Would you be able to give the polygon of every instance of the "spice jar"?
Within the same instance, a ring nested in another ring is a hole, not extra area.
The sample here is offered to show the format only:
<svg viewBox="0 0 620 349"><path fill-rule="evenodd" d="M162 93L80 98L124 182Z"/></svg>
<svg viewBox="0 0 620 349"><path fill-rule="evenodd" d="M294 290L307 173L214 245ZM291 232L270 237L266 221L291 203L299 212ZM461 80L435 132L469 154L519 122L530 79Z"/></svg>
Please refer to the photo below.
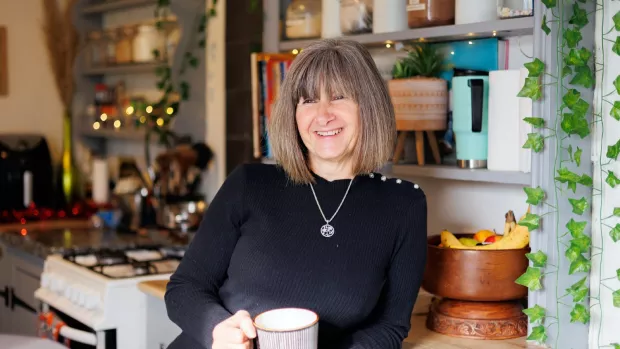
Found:
<svg viewBox="0 0 620 349"><path fill-rule="evenodd" d="M498 0L498 10L499 18L502 19L533 16L533 0Z"/></svg>
<svg viewBox="0 0 620 349"><path fill-rule="evenodd" d="M349 35L368 33L372 32L373 28L373 0L341 0L340 15L340 21L342 34Z"/></svg>
<svg viewBox="0 0 620 349"><path fill-rule="evenodd" d="M288 7L286 13L286 37L291 39L306 38L317 38L321 36L321 0L293 0Z"/></svg>
<svg viewBox="0 0 620 349"><path fill-rule="evenodd" d="M106 60L105 57L105 43L103 33L99 31L93 31L88 33L88 40L87 47L88 45L87 56L87 61L90 66L99 66L105 64Z"/></svg>
<svg viewBox="0 0 620 349"><path fill-rule="evenodd" d="M408 0L407 6L408 28L415 28L454 24L455 14L455 0Z"/></svg>
<svg viewBox="0 0 620 349"><path fill-rule="evenodd" d="M117 34L115 30L107 30L105 33L105 59L107 64L116 64L116 50L117 38Z"/></svg>

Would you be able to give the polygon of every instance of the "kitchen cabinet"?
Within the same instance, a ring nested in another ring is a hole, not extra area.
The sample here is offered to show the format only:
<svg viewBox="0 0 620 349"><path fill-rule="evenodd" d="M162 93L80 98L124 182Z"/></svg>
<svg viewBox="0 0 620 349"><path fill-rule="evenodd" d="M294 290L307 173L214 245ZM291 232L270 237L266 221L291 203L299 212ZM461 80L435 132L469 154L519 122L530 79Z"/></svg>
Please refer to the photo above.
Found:
<svg viewBox="0 0 620 349"><path fill-rule="evenodd" d="M0 244L0 288L3 297L0 301L0 333L7 333L19 335L33 336L37 336L37 318L38 304L35 299L34 294L40 283L40 278L43 268L43 260L39 258L8 247Z"/></svg>

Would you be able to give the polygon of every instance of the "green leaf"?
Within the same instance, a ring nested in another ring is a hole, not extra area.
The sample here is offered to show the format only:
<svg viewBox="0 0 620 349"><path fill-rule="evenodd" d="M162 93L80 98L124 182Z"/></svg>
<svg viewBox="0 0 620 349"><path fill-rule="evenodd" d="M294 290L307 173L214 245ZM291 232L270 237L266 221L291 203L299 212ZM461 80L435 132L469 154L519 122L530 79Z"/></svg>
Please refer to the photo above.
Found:
<svg viewBox="0 0 620 349"><path fill-rule="evenodd" d="M613 83L617 93L620 94L620 75L618 75L614 81L614 83Z"/></svg>
<svg viewBox="0 0 620 349"><path fill-rule="evenodd" d="M563 97L563 101L565 105L569 108L571 108L580 100L580 96L581 96L580 92L575 89L569 89L565 94Z"/></svg>
<svg viewBox="0 0 620 349"><path fill-rule="evenodd" d="M570 288L566 289L567 293L572 296L574 304L580 302L585 299L589 291L588 287L585 286L585 284L587 277L585 277L573 284Z"/></svg>
<svg viewBox="0 0 620 349"><path fill-rule="evenodd" d="M580 29L584 27L589 23L588 16L586 10L583 9L579 7L578 3L574 3L573 6L573 14L569 21L569 24L573 24L574 25L578 28Z"/></svg>
<svg viewBox="0 0 620 349"><path fill-rule="evenodd" d="M543 118L537 117L527 117L523 119L526 123L530 124L535 128L540 128L544 127L545 122Z"/></svg>
<svg viewBox="0 0 620 349"><path fill-rule="evenodd" d="M561 127L568 135L574 134L579 135L582 139L589 135L590 131L589 124L586 118L573 113L564 113L561 123Z"/></svg>
<svg viewBox="0 0 620 349"><path fill-rule="evenodd" d="M543 252L539 250L535 253L527 253L526 256L529 260L533 262L533 267L544 268L546 265L548 256Z"/></svg>
<svg viewBox="0 0 620 349"><path fill-rule="evenodd" d="M541 325L532 328L532 330L530 334L527 338L527 340L536 341L540 344L544 344L546 342L547 338L546 330L545 326L541 324Z"/></svg>
<svg viewBox="0 0 620 349"><path fill-rule="evenodd" d="M578 183L588 187L592 186L593 182L592 178L589 176L585 174L581 174L583 175L579 178Z"/></svg>
<svg viewBox="0 0 620 349"><path fill-rule="evenodd" d="M548 26L547 22L546 13L543 17L542 21L541 28L545 33L547 35L549 35L551 31L551 30Z"/></svg>
<svg viewBox="0 0 620 349"><path fill-rule="evenodd" d="M528 72L529 72L528 77L538 77L542 75L543 72L544 74L545 65L540 59L536 58L535 57L534 61L530 62L524 64L524 67L527 68Z"/></svg>
<svg viewBox="0 0 620 349"><path fill-rule="evenodd" d="M620 308L620 289L612 293L613 301L614 308L615 307Z"/></svg>
<svg viewBox="0 0 620 349"><path fill-rule="evenodd" d="M620 281L620 268L618 270L617 268L617 272L616 270L618 280Z"/></svg>
<svg viewBox="0 0 620 349"><path fill-rule="evenodd" d="M527 140L523 146L524 149L531 149L535 152L538 153L542 151L544 147L544 139L541 134L535 133L530 133L528 134L528 138Z"/></svg>
<svg viewBox="0 0 620 349"><path fill-rule="evenodd" d="M615 207L613 211L613 215L617 217L620 217L620 207Z"/></svg>
<svg viewBox="0 0 620 349"><path fill-rule="evenodd" d="M616 31L620 31L620 11L618 11L612 18L614 23L615 29Z"/></svg>
<svg viewBox="0 0 620 349"><path fill-rule="evenodd" d="M542 0L542 2L546 7L550 9L556 6L556 0Z"/></svg>
<svg viewBox="0 0 620 349"><path fill-rule="evenodd" d="M569 275L571 275L578 272L583 272L587 273L590 271L591 267L591 261L587 259L582 255L580 255L577 259L571 262L569 269Z"/></svg>
<svg viewBox="0 0 620 349"><path fill-rule="evenodd" d="M607 158L617 160L617 158L620 153L620 140L618 140L614 145L608 146L607 152L606 154Z"/></svg>
<svg viewBox="0 0 620 349"><path fill-rule="evenodd" d="M530 213L526 213L526 215L517 224L527 227L531 232L539 227L540 220L542 218L538 215Z"/></svg>
<svg viewBox="0 0 620 349"><path fill-rule="evenodd" d="M574 159L577 166L580 166L581 162L582 149L578 147L574 154Z"/></svg>
<svg viewBox="0 0 620 349"><path fill-rule="evenodd" d="M591 247L591 238L586 235L582 235L575 237L569 241L570 243L570 248L574 247L580 254L589 252ZM570 260L573 261L575 260Z"/></svg>
<svg viewBox="0 0 620 349"><path fill-rule="evenodd" d="M537 205L543 200L545 196L544 192L540 186L536 188L528 187L524 187L524 190L527 196L527 200L526 202L533 205Z"/></svg>
<svg viewBox="0 0 620 349"><path fill-rule="evenodd" d="M528 316L529 320L530 323L534 323L541 322L543 321L546 315L546 309L538 305L535 305L535 306L531 308L523 309L522 312Z"/></svg>
<svg viewBox="0 0 620 349"><path fill-rule="evenodd" d="M612 116L615 120L620 121L620 101L615 101L612 108L610 112L610 116Z"/></svg>
<svg viewBox="0 0 620 349"><path fill-rule="evenodd" d="M620 184L620 179L617 178L615 174L611 171L609 171L607 177L605 181L607 182L610 187L615 188L615 186Z"/></svg>
<svg viewBox="0 0 620 349"><path fill-rule="evenodd" d="M566 227L569 231L572 237L577 237L582 236L585 229L587 225L587 221L575 221L572 217L569 222L566 225Z"/></svg>
<svg viewBox="0 0 620 349"><path fill-rule="evenodd" d="M563 35L567 45L569 48L573 48L577 46L582 39L582 35L579 29L577 28L573 28L571 29L565 29Z"/></svg>
<svg viewBox="0 0 620 349"><path fill-rule="evenodd" d="M589 309L584 306L585 305L579 304L575 304L570 314L571 318L570 322L580 322L585 324L589 322L590 318L590 316Z"/></svg>
<svg viewBox="0 0 620 349"><path fill-rule="evenodd" d="M525 97L530 98L533 100L539 100L542 96L542 89L539 80L539 78L535 77L527 77L523 87L520 91L517 96L520 97Z"/></svg>
<svg viewBox="0 0 620 349"><path fill-rule="evenodd" d="M586 62L585 62L580 54L578 49L574 48L569 51L569 53L567 59L567 63L572 66L581 66L586 65Z"/></svg>
<svg viewBox="0 0 620 349"><path fill-rule="evenodd" d="M589 66L579 66L575 68L575 74L576 74L570 82L570 84L574 85L578 85L582 86L586 88L592 88L594 84L594 77L592 71Z"/></svg>
<svg viewBox="0 0 620 349"><path fill-rule="evenodd" d="M574 113L577 116L585 118L590 106L586 101L580 98L575 104L571 107L570 108Z"/></svg>
<svg viewBox="0 0 620 349"><path fill-rule="evenodd" d="M613 349L620 349L620 344L616 343L611 343L613 344L609 344L613 346Z"/></svg>
<svg viewBox="0 0 620 349"><path fill-rule="evenodd" d="M572 262L578 259L581 254L580 248L576 246L572 246L568 248L567 248L565 252L565 257L571 262Z"/></svg>
<svg viewBox="0 0 620 349"><path fill-rule="evenodd" d="M576 184L579 182L580 178L577 174L563 167L557 171L558 175L554 179L562 183L567 183L569 184L569 188L573 189L574 193L576 189Z"/></svg>
<svg viewBox="0 0 620 349"><path fill-rule="evenodd" d="M588 207L588 203L584 196L579 200L571 198L568 199L573 209L572 212L579 215L582 215L587 208Z"/></svg>
<svg viewBox="0 0 620 349"><path fill-rule="evenodd" d="M563 78L572 74L573 74L573 72L570 66L566 65L563 66L562 74L562 78Z"/></svg>
<svg viewBox="0 0 620 349"><path fill-rule="evenodd" d="M610 231L610 236L614 242L616 242L620 241L620 223L617 223Z"/></svg>
<svg viewBox="0 0 620 349"><path fill-rule="evenodd" d="M526 287L531 291L534 291L542 289L542 285L541 280L542 274L540 269L531 267L528 266L526 272L519 277L515 282Z"/></svg>
<svg viewBox="0 0 620 349"><path fill-rule="evenodd" d="M614 45L612 47L612 51L618 55L620 55L620 36L617 36Z"/></svg>
<svg viewBox="0 0 620 349"><path fill-rule="evenodd" d="M573 145L569 144L567 150L569 157L571 161L575 161L573 159L573 151L572 146Z"/></svg>

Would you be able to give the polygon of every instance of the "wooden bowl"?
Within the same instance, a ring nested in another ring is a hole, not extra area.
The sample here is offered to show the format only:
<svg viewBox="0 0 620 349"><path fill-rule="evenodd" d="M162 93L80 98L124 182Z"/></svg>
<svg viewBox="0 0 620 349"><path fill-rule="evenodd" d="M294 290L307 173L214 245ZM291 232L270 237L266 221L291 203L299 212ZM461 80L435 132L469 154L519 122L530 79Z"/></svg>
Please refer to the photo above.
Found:
<svg viewBox="0 0 620 349"><path fill-rule="evenodd" d="M440 236L431 236L428 240L428 254L422 287L427 291L439 297L469 301L503 301L523 299L529 293L527 288L514 282L517 278L525 272L528 266L528 260L525 255L530 251L529 247L523 249L501 250L475 250L453 249L438 247L440 240ZM458 237L466 236L470 238L471 234L454 234Z"/></svg>

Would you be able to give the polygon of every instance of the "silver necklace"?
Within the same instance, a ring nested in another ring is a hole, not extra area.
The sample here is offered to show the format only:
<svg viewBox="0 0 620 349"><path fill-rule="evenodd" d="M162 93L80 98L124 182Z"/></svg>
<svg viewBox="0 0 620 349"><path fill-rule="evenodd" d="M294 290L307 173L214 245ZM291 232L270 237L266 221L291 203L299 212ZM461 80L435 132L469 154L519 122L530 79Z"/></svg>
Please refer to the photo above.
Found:
<svg viewBox="0 0 620 349"><path fill-rule="evenodd" d="M352 178L340 204L331 218L328 220L325 216L319 202L315 192L312 184L310 184L311 189L313 193L316 203L324 220L325 220L326 224L321 227L320 232L322 236L326 237L330 237L334 235L335 231L334 227L328 223L332 221L339 211L347 196L353 180Z"/></svg>

